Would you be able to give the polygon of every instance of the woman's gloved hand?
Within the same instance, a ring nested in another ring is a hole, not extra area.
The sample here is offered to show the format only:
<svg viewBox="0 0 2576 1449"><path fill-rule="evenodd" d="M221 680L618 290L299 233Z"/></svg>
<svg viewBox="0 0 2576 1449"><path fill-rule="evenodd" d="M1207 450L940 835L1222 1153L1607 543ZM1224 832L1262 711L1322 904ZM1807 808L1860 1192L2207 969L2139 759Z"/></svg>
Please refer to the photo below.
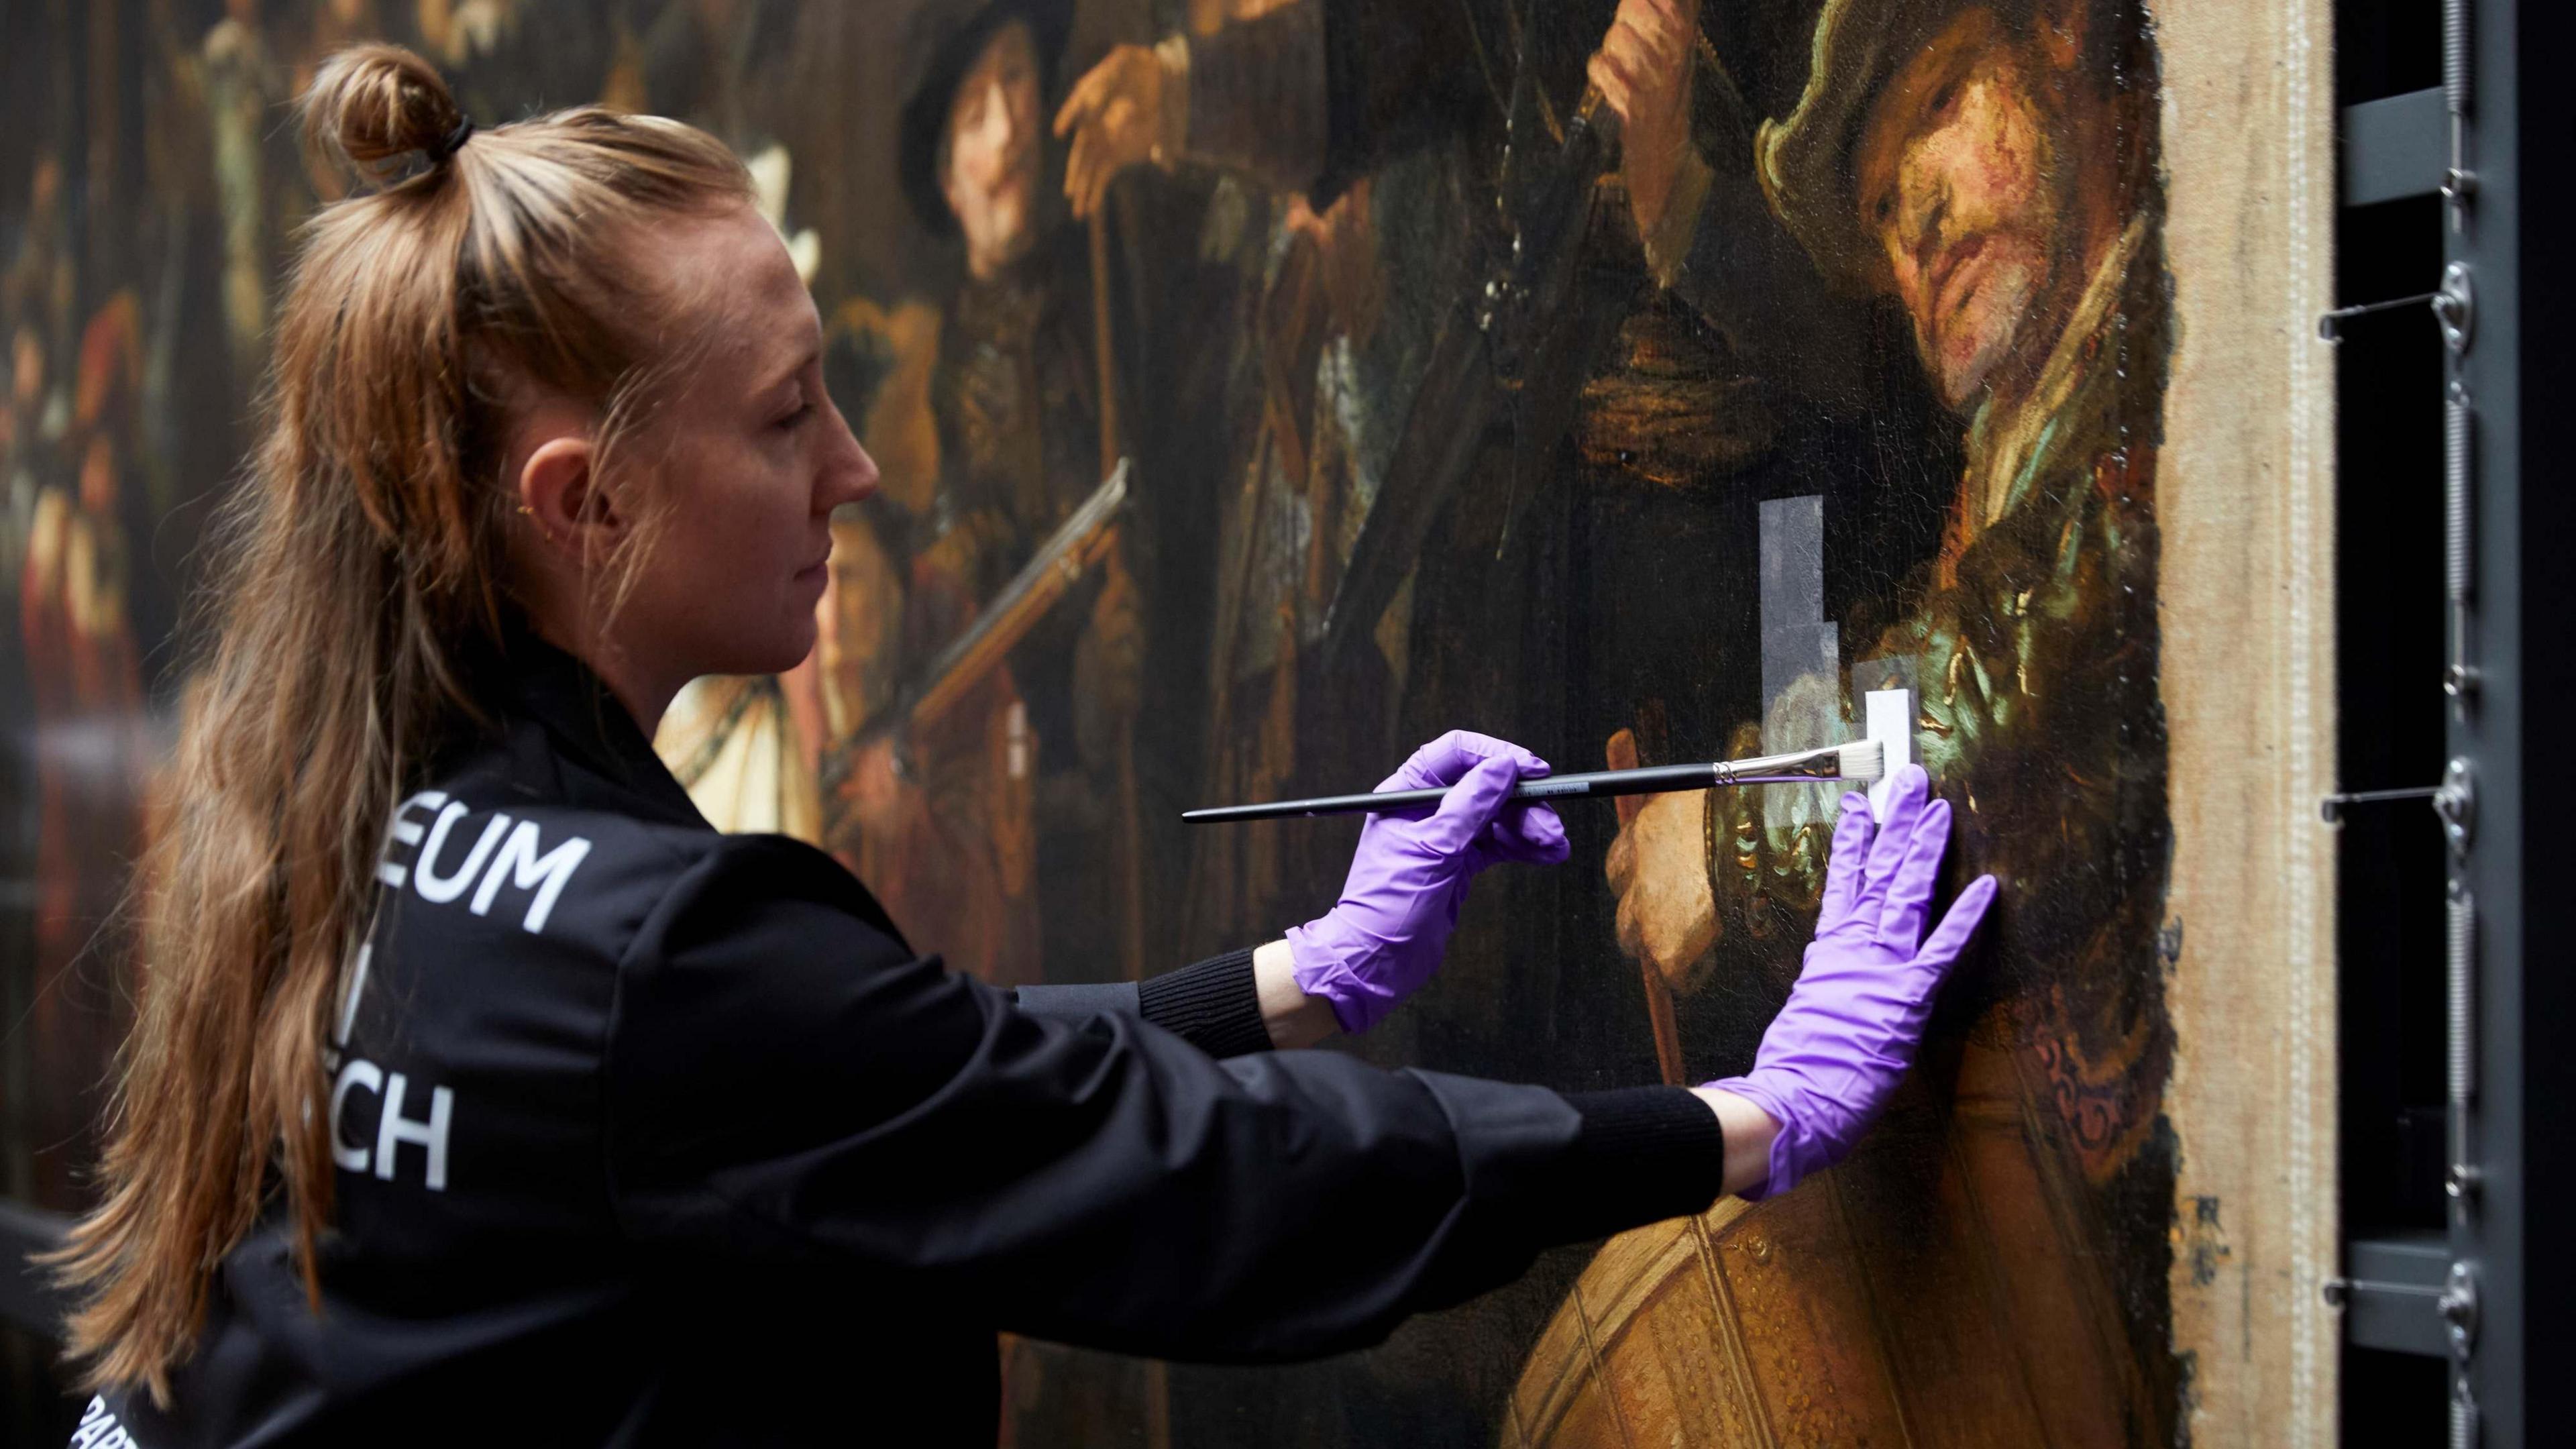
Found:
<svg viewBox="0 0 2576 1449"><path fill-rule="evenodd" d="M1548 805L1509 802L1510 791L1522 780L1546 776L1550 766L1518 745L1480 734L1454 730L1423 746L1397 772L1375 787L1380 791L1447 787L1447 795L1436 810L1417 816L1369 814L1339 902L1327 915L1286 933L1298 988L1329 1003L1342 1031L1365 1031L1435 973L1472 876L1500 859L1550 864L1565 861L1569 850L1561 821Z"/></svg>
<svg viewBox="0 0 2576 1449"><path fill-rule="evenodd" d="M1906 765L1896 777L1883 824L1874 824L1866 796L1845 795L1834 839L1818 930L1791 996L1763 1038L1751 1074L1706 1084L1705 1089L1732 1093L1755 1104L1780 1125L1769 1152L1767 1177L1739 1194L1758 1201L1844 1159L1913 1061L1938 987L1981 921L1997 889L1993 876L1981 876L1962 892L1928 940L1923 931L1952 820L1947 801L1928 800L1928 780L1920 766Z"/></svg>

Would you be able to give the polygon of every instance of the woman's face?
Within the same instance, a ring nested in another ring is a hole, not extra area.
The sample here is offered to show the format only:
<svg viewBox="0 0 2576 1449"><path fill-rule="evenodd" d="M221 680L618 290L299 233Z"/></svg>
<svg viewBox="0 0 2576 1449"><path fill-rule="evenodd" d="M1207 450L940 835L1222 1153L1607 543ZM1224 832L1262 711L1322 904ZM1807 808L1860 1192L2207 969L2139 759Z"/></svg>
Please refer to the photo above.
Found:
<svg viewBox="0 0 2576 1449"><path fill-rule="evenodd" d="M776 673L793 667L813 649L831 545L830 514L874 491L878 471L823 388L819 316L779 236L746 202L720 215L678 224L653 239L671 271L684 316L696 318L704 341L672 390L671 400L624 445L626 462L644 471L662 510L615 625L621 647L665 679L681 682L699 675Z"/></svg>

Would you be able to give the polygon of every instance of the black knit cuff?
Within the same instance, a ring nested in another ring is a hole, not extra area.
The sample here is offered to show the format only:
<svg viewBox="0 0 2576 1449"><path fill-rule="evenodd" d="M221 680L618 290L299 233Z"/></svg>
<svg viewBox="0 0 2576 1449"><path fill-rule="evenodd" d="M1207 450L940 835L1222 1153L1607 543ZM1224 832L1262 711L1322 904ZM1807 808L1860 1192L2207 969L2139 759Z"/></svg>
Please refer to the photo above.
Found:
<svg viewBox="0 0 2576 1449"><path fill-rule="evenodd" d="M1723 1192L1725 1135L1713 1110L1689 1090L1675 1086L1563 1094L1581 1116L1581 1130L1561 1177L1565 1189L1555 1206L1568 1239L1589 1239L1668 1218L1705 1212Z"/></svg>
<svg viewBox="0 0 2576 1449"><path fill-rule="evenodd" d="M1273 1044L1260 1010L1251 949L1214 957L1146 980L1138 985L1142 1018L1184 1038L1213 1057L1228 1057L1270 1050Z"/></svg>

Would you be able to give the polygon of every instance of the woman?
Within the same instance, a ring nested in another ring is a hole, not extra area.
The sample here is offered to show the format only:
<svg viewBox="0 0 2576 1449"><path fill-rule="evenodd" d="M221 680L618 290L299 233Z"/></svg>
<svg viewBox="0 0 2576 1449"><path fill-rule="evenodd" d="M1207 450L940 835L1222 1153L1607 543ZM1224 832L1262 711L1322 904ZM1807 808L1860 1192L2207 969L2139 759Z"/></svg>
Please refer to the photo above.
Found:
<svg viewBox="0 0 2576 1449"><path fill-rule="evenodd" d="M145 1443L400 1442L688 1443L840 1436L901 1402L907 1440L991 1437L996 1328L1142 1354L1250 1361L1372 1343L1406 1315L1505 1282L1539 1249L1702 1208L1721 1191L1778 1191L1841 1154L1907 1063L1936 985L1991 894L1982 881L1921 941L1949 817L1910 771L1881 829L1853 797L1811 965L1749 1076L1705 1087L1582 1094L1369 1067L1344 1054L1266 1051L1365 1028L1430 975L1470 876L1496 860L1561 861L1561 824L1507 792L1546 766L1513 745L1457 733L1426 747L1388 785L1448 785L1436 813L1368 821L1341 902L1285 939L1125 987L999 992L918 956L855 879L807 846L710 831L645 743L672 694L695 675L780 671L812 647L833 509L868 492L876 471L821 388L816 313L731 155L689 127L584 108L476 134L435 73L406 51L369 46L332 59L305 100L307 131L379 183L315 219L278 316L266 437L234 506L175 769L173 818L148 875L144 988L95 1210L62 1259L83 1299L70 1336L100 1394L84 1432Z"/></svg>

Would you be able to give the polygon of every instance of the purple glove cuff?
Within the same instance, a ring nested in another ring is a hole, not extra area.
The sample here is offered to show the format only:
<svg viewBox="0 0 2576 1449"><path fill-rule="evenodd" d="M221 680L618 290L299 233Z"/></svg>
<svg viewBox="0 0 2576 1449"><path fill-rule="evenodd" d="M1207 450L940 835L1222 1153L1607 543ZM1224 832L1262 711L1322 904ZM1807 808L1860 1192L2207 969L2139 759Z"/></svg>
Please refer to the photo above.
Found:
<svg viewBox="0 0 2576 1449"><path fill-rule="evenodd" d="M1380 789L1443 788L1446 798L1429 814L1371 814L1365 823L1342 894L1330 913L1288 933L1294 982L1308 995L1328 1001L1343 1032L1365 1032L1436 971L1471 878L1500 859L1554 863L1567 857L1562 821L1546 805L1510 800L1517 781L1546 774L1546 764L1516 744L1455 730L1419 749Z"/></svg>
<svg viewBox="0 0 2576 1449"><path fill-rule="evenodd" d="M1330 914L1285 932L1292 959L1292 979L1304 994L1327 1001L1342 1032L1355 1035L1367 1031L1393 1009L1402 997L1351 968L1349 963L1368 960L1388 949L1386 943L1372 940Z"/></svg>
<svg viewBox="0 0 2576 1449"><path fill-rule="evenodd" d="M1733 1093L1758 1107L1780 1125L1769 1150L1766 1176L1762 1182L1745 1187L1736 1195L1749 1202L1757 1202L1795 1186L1800 1179L1830 1164L1830 1156L1819 1145L1808 1141L1777 1095L1744 1076L1704 1083L1705 1088Z"/></svg>
<svg viewBox="0 0 2576 1449"><path fill-rule="evenodd" d="M1740 1194L1750 1201L1777 1194L1844 1158L1864 1134L1912 1063L1934 996L1994 897L1993 877L1973 881L1927 938L1924 927L1951 824L1949 804L1928 798L1928 779L1918 766L1899 770L1882 820L1873 825L1853 795L1837 828L1817 933L1789 999L1766 1032L1751 1074L1708 1084L1750 1100L1778 1122L1763 1182Z"/></svg>

